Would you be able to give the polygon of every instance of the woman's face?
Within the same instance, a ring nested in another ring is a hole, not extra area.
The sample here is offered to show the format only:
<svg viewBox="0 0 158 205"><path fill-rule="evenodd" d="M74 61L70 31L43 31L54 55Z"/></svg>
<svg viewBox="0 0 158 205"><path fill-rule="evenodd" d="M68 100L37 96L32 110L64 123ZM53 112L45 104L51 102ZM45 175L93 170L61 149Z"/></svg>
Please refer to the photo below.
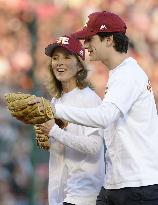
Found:
<svg viewBox="0 0 158 205"><path fill-rule="evenodd" d="M57 47L53 53L52 58L52 59L51 63L54 74L57 79L58 80L63 83L69 82L67 83L74 82L76 83L76 74L80 69L78 63L77 58L68 51L62 47Z"/></svg>

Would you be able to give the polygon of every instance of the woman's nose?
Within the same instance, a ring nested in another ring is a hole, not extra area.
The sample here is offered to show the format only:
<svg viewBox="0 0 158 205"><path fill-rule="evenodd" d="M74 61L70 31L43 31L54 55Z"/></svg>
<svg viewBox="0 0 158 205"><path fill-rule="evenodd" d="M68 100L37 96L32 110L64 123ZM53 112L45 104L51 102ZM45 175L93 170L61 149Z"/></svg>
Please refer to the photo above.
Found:
<svg viewBox="0 0 158 205"><path fill-rule="evenodd" d="M62 59L58 59L57 62L58 67L59 66L63 65L63 60Z"/></svg>

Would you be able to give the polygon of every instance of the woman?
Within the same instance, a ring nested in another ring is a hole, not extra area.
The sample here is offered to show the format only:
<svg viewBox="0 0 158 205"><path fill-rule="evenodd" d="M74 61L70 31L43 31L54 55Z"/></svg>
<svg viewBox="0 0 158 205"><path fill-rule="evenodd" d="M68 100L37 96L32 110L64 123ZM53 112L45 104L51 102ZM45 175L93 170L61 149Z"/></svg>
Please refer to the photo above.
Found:
<svg viewBox="0 0 158 205"><path fill-rule="evenodd" d="M53 119L47 123L38 126L49 135L51 144L50 147L49 176L49 205L95 205L97 196L104 181L104 156L103 135L103 131L99 129L87 127L70 123L63 129L59 128L55 123ZM100 104L101 100L88 86L85 80L87 75L87 71L84 63L85 53L84 49L79 41L70 36L64 36L57 39L57 41L50 45L44 50L47 56L51 57L51 62L49 67L50 79L49 84L49 89L53 97L52 103L59 103L79 107L94 107Z"/></svg>

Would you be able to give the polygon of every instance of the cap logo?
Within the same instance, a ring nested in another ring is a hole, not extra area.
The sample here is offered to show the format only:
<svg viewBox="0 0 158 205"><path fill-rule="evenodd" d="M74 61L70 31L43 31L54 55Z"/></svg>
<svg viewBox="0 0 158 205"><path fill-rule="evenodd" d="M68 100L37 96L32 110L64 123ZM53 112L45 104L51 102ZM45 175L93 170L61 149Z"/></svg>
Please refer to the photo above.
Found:
<svg viewBox="0 0 158 205"><path fill-rule="evenodd" d="M87 18L85 22L84 27L87 27L88 21L89 23L89 18Z"/></svg>
<svg viewBox="0 0 158 205"><path fill-rule="evenodd" d="M80 52L80 55L84 56L83 55L83 50L80 50L79 54Z"/></svg>
<svg viewBox="0 0 158 205"><path fill-rule="evenodd" d="M108 28L104 25L101 25L100 30L106 29Z"/></svg>
<svg viewBox="0 0 158 205"><path fill-rule="evenodd" d="M69 38L67 37L59 37L61 38L57 39L57 43L60 44L69 44Z"/></svg>

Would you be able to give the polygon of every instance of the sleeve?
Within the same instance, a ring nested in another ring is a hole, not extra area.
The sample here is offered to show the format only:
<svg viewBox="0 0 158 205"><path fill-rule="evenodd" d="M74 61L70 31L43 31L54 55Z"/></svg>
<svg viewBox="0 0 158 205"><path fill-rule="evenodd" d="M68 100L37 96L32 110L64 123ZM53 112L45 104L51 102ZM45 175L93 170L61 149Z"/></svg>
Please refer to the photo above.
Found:
<svg viewBox="0 0 158 205"><path fill-rule="evenodd" d="M115 121L120 117L121 113L117 106L112 103L110 103L103 101L103 103L101 105L94 108L77 108L75 107L65 106L61 104L57 104L55 105L56 113L56 117L59 118L66 120L73 123L91 127L100 128L106 129L109 125Z"/></svg>
<svg viewBox="0 0 158 205"><path fill-rule="evenodd" d="M87 126L106 128L112 123L118 119L121 115L126 115L127 113L131 108L141 94L144 88L144 81L143 76L140 75L139 72L135 74L135 73L127 71L124 68L118 75L114 75L109 79L107 92L100 106L93 108L80 109L72 107L64 106L60 104L59 104L55 106L56 112L56 116L58 117L77 124L81 124Z"/></svg>
<svg viewBox="0 0 158 205"><path fill-rule="evenodd" d="M54 96L51 100L51 102L54 106L56 102L56 98Z"/></svg>
<svg viewBox="0 0 158 205"><path fill-rule="evenodd" d="M55 124L50 131L49 136L51 137L49 138L54 138L61 143L71 148L81 152L89 154L94 155L100 152L101 148L103 144L103 134L104 134L103 130L94 128L87 128L87 126L84 130L84 136L82 135L79 136L59 128L58 125Z"/></svg>

